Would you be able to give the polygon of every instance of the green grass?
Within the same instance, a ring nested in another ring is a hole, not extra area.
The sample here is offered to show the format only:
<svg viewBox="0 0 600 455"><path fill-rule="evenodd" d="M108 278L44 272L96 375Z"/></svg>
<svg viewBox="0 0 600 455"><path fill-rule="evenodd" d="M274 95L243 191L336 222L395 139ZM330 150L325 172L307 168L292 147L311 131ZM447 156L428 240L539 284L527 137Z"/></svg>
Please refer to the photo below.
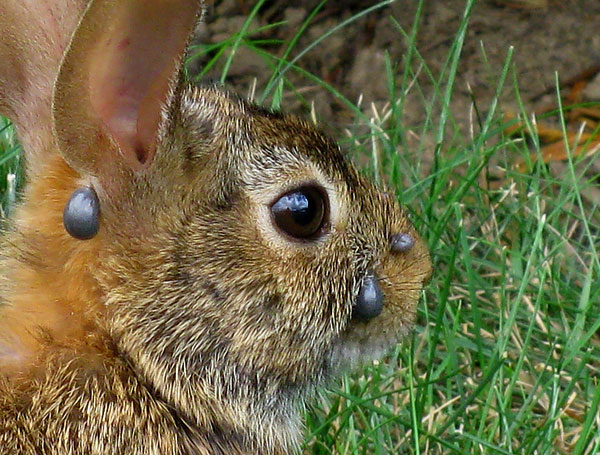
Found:
<svg viewBox="0 0 600 455"><path fill-rule="evenodd" d="M598 179L589 166L595 156L584 159L570 157L562 171L530 161L530 154L541 151L529 114L523 107L520 115L530 132L508 138L497 103L500 92L520 101L519 78L511 66L511 50L507 45L505 66L495 75L498 96L487 106L477 106L472 137L459 129L450 110L462 43L473 1L468 2L444 67L437 75L429 71L415 46L421 8L417 12L412 30L397 28L398 38L410 44L402 62L387 60L389 105L375 115L342 96L340 91L302 69L302 58L312 47L298 48L296 38L277 58L270 50L280 43L260 39L260 32L247 27L221 44L197 48L192 58L208 54L207 70L218 71L225 81L236 48L246 46L267 62L273 72L266 86L257 88L255 98L270 106L285 105L286 96L297 95L308 108L312 100L303 98L297 78L333 93L355 118L344 144L375 180L385 182L411 210L414 222L431 248L435 272L422 299L416 332L384 360L342 379L316 400L306 414L306 435L303 454L597 454L600 450L600 269L598 254L600 221L598 203L590 194ZM416 128L402 123L406 92L420 93L426 117ZM17 167L11 138L4 129L0 137L0 164L4 173ZM319 42L351 25L365 11L323 36L314 45L318 53ZM531 165L525 174L514 170L519 159ZM420 87L425 77L434 88L430 95ZM424 138L433 138L434 147L428 146Z"/></svg>
<svg viewBox="0 0 600 455"><path fill-rule="evenodd" d="M17 194L17 190L21 183L20 152L20 147L16 140L13 128L8 120L0 117L0 219L10 215L10 209L14 204Z"/></svg>

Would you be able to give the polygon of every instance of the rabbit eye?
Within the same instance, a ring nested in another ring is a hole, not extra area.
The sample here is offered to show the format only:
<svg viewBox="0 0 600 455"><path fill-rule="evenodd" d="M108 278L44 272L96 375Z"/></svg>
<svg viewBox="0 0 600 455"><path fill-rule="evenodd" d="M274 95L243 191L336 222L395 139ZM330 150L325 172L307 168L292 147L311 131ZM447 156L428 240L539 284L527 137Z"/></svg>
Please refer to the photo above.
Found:
<svg viewBox="0 0 600 455"><path fill-rule="evenodd" d="M314 186L304 186L289 192L280 197L271 207L271 212L275 223L278 228L286 234L296 239L304 240L314 238L321 230L324 224L327 209L326 196L322 190Z"/></svg>

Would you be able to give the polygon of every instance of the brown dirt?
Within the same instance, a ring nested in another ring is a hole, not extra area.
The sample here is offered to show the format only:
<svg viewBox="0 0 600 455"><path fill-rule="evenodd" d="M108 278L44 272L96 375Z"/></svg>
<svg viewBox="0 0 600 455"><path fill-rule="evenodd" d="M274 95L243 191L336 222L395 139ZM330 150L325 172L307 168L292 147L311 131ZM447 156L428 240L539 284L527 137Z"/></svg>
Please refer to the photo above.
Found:
<svg viewBox="0 0 600 455"><path fill-rule="evenodd" d="M470 20L458 69L451 110L459 128L466 134L471 126L474 100L480 113L486 115L510 46L514 48L512 63L525 109L529 113L555 103L555 73L564 84L581 72L600 64L600 1L594 0L538 1L546 7L531 10L520 8L523 4L534 0L515 0L508 6L508 0L488 1L481 0L475 4ZM355 102L362 98L362 110L368 112L372 101L381 107L389 98L385 69L385 53L389 54L392 63L397 66L396 79L402 78L402 60L406 50L406 41L394 20L408 33L413 25L417 2L398 1L379 9L330 36L299 60L298 64L337 89L348 99ZM425 0L417 38L417 49L434 77L439 77L460 23L466 4L464 0L435 1ZM251 8L251 2L242 0L222 0L209 7L206 23L199 28L198 38L205 43L217 42L237 32ZM252 37L289 41L317 1L302 2L300 6L291 6L286 2L275 0L266 3L249 30L285 19L287 23ZM340 101L321 87L299 76L290 76L306 100L313 103L318 117L338 131L352 122L353 117ZM301 50L341 22L374 3L362 0L344 1L330 0L317 15L297 45L297 50ZM229 73L228 84L245 95L256 78L259 94L271 72L269 66L250 51L240 48ZM418 81L407 95L403 121L408 127L417 126L423 121L426 107L433 96L433 87L422 69ZM501 111L519 112L511 72L500 100ZM600 100L600 76L590 82L584 93L588 99ZM296 111L302 108L291 94L283 103L285 111ZM277 55L283 51L272 45L268 49ZM413 61L413 70L418 70L418 61ZM200 59L197 63L200 67L206 60ZM219 74L215 69L213 77Z"/></svg>

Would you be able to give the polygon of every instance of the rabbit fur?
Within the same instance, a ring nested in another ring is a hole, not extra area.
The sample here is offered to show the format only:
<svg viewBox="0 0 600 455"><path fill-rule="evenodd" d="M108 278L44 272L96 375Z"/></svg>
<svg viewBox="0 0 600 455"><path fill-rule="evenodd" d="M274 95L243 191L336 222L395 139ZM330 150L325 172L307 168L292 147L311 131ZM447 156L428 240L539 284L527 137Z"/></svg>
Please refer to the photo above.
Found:
<svg viewBox="0 0 600 455"><path fill-rule="evenodd" d="M428 250L393 197L377 189L354 168L334 142L303 119L263 110L215 86L191 87L181 75L181 63L202 5L194 0L4 0L0 6L0 58L0 113L12 117L24 148L28 181L1 245L0 336L0 454L287 454L296 451L301 435L299 409L316 388L347 366L381 356L412 327L420 292L431 271ZM284 193L307 184L319 186L326 195L328 212L321 236L307 241L292 240L274 225L270 206ZM73 190L86 186L94 189L101 203L100 232L91 241L70 238L62 224L62 212ZM381 314L367 322L353 317L353 308L366 274L375 272L385 301ZM390 238L399 232L412 236L415 246L402 253L390 249Z"/></svg>

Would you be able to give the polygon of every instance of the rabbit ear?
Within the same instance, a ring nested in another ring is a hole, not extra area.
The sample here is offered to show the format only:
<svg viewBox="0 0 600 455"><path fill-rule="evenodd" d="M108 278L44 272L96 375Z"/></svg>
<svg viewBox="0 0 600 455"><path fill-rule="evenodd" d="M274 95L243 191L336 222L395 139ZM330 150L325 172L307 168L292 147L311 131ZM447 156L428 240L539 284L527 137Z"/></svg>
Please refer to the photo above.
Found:
<svg viewBox="0 0 600 455"><path fill-rule="evenodd" d="M201 7L199 0L94 0L90 4L74 34L61 66L55 88L53 110L55 132L60 150L67 162L77 170L102 175L109 167L124 166L135 171L146 168L153 160L159 136L164 109L168 106L173 87L177 80L188 40L194 29Z"/></svg>
<svg viewBox="0 0 600 455"><path fill-rule="evenodd" d="M43 167L45 156L54 145L54 138L52 133L51 104L53 87L64 51L87 3L87 0L56 0L40 2L40 0L0 0L0 114L9 117L15 125L26 156L28 171L34 174Z"/></svg>

